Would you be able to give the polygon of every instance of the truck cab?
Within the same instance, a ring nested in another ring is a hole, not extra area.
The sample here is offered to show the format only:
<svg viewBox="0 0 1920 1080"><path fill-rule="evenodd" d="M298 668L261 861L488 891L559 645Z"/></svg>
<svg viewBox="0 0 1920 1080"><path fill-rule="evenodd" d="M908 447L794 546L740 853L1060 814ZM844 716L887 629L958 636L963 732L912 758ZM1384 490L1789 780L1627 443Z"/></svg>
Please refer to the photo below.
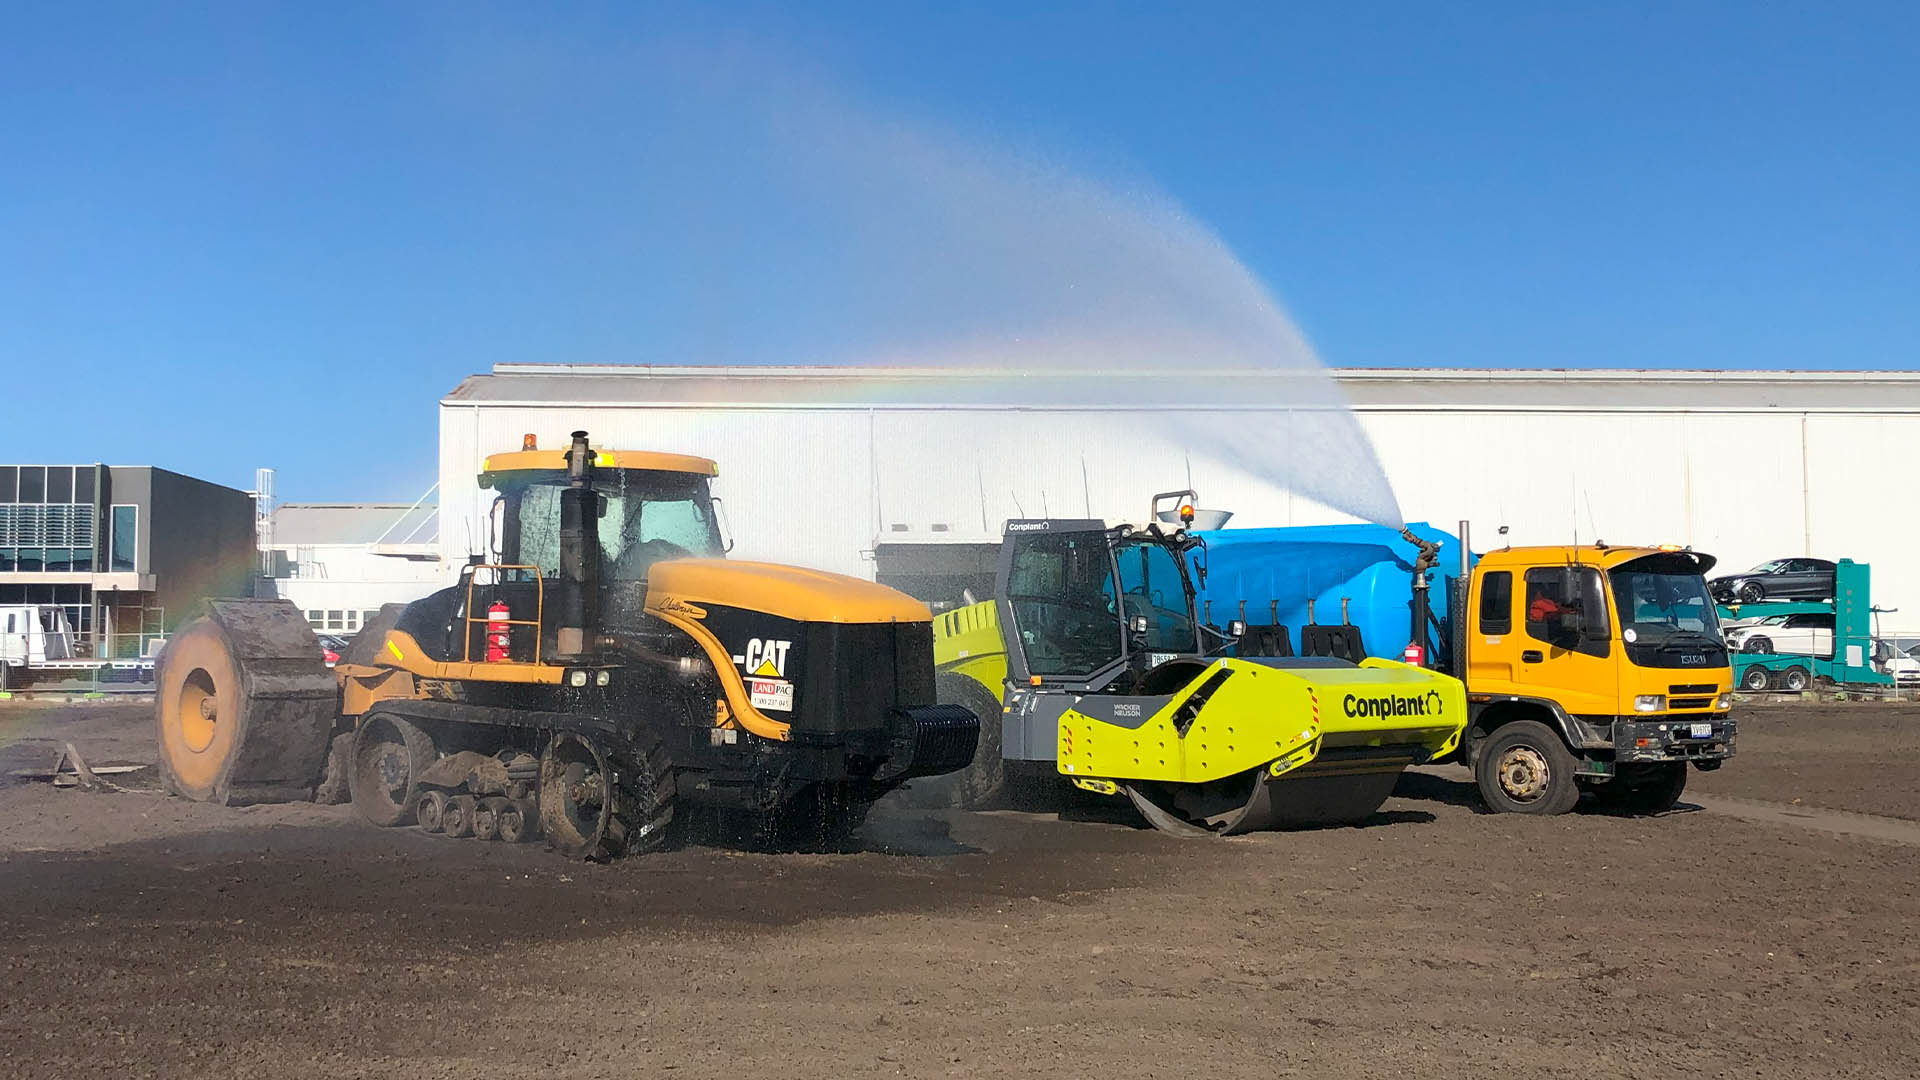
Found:
<svg viewBox="0 0 1920 1080"><path fill-rule="evenodd" d="M1486 553L1472 570L1466 604L1454 624L1454 653L1468 690L1470 724L1462 750L1488 803L1500 811L1555 814L1572 808L1584 786L1621 808L1645 811L1669 808L1684 788L1687 765L1712 770L1733 753L1732 672L1718 617L1703 576L1715 561L1708 555L1679 549L1591 546L1508 548Z"/></svg>

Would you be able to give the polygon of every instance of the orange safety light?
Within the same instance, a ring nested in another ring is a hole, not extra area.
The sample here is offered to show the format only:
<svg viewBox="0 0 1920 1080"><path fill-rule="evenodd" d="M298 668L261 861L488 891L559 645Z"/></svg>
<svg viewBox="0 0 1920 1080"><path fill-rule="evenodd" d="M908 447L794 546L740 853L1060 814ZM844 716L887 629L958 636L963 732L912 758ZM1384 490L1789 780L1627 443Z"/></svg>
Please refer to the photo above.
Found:
<svg viewBox="0 0 1920 1080"><path fill-rule="evenodd" d="M1183 524L1191 524L1195 518L1195 508L1190 504L1182 504L1179 509L1179 517Z"/></svg>
<svg viewBox="0 0 1920 1080"><path fill-rule="evenodd" d="M1038 687L1042 685L1042 677L1038 675L1030 675L1030 685Z"/></svg>
<svg viewBox="0 0 1920 1080"><path fill-rule="evenodd" d="M533 433L525 433L523 437L522 447L523 451L533 451L538 449L536 435Z"/></svg>

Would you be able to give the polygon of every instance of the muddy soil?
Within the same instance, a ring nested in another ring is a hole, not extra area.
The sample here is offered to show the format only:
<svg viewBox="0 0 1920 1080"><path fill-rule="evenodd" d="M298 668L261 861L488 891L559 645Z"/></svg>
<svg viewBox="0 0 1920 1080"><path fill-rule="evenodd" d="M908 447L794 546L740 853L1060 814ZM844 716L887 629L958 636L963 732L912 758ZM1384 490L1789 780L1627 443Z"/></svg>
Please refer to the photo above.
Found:
<svg viewBox="0 0 1920 1080"><path fill-rule="evenodd" d="M0 1000L0 1057L7 1075L523 1077L527 1075L746 1077L944 1076L1355 1077L1900 1076L1920 1051L1919 848L1689 811L1641 820L1586 813L1541 820L1478 813L1464 781L1424 774L1364 827L1186 843L1109 819L892 810L875 815L862 854L761 856L703 847L601 866L567 863L540 850L363 827L335 808L290 806L244 811L189 806L145 791L99 794L0 783L0 963L11 984ZM16 737L109 720L72 715L0 717ZM1764 761L1770 727L1756 724L1741 761Z"/></svg>
<svg viewBox="0 0 1920 1080"><path fill-rule="evenodd" d="M1712 774L1695 773L1688 789L1699 793L1793 803L1920 820L1920 705L1865 703L1743 707L1736 712L1740 727L1736 758Z"/></svg>

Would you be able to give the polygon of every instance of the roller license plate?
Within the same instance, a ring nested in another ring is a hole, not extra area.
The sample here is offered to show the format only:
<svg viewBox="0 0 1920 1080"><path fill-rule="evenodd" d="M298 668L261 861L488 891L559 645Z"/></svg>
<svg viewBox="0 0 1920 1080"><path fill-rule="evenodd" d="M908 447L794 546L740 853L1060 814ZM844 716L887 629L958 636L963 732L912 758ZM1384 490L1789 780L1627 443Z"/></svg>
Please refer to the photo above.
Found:
<svg viewBox="0 0 1920 1080"><path fill-rule="evenodd" d="M1694 738L1710 738L1712 734L1712 727L1710 723L1692 723L1690 729L1690 735Z"/></svg>
<svg viewBox="0 0 1920 1080"><path fill-rule="evenodd" d="M755 679L747 679L751 704L757 709L775 711L791 712L793 707L794 685L787 680Z"/></svg>

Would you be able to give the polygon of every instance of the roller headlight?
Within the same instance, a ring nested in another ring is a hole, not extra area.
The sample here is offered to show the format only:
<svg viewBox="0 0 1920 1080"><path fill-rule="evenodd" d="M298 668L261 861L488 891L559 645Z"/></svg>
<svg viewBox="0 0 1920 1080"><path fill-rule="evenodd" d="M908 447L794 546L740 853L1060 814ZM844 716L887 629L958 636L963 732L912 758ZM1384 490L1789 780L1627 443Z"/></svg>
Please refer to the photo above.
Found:
<svg viewBox="0 0 1920 1080"><path fill-rule="evenodd" d="M568 684L573 687L577 688L581 688L586 686L588 682L588 673L584 670L574 670L567 673Z"/></svg>

